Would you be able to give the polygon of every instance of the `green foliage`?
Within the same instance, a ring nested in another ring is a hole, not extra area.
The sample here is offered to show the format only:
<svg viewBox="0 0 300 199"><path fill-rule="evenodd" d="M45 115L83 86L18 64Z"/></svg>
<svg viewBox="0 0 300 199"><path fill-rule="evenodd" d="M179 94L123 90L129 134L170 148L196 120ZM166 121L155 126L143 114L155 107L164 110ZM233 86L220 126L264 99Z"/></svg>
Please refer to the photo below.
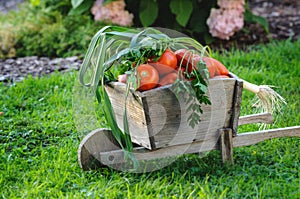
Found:
<svg viewBox="0 0 300 199"><path fill-rule="evenodd" d="M74 0L70 1L72 2L72 7L74 7L70 10L69 14L74 15L80 15L85 12L86 12L90 9L94 2L94 0L84 0L86 1L80 0Z"/></svg>
<svg viewBox="0 0 300 199"><path fill-rule="evenodd" d="M203 38L209 38L208 26L206 24L206 19L208 18L211 8L216 6L216 0L207 0L203 1L191 0L168 0L160 1L152 0L148 1L144 0L139 1L131 0L126 0L127 9L136 16L134 19L135 26L142 26L146 27L148 26L170 28L186 34L194 38L203 43L207 43Z"/></svg>
<svg viewBox="0 0 300 199"><path fill-rule="evenodd" d="M14 57L16 54L15 44L16 42L15 36L12 30L12 27L6 27L0 30L0 59L2 59L6 57Z"/></svg>
<svg viewBox="0 0 300 199"><path fill-rule="evenodd" d="M184 27L186 26L189 19L193 10L193 5L191 0L171 0L170 5L170 7L172 14L176 15L176 20L178 23L179 24Z"/></svg>
<svg viewBox="0 0 300 199"><path fill-rule="evenodd" d="M16 51L12 56L30 56L34 55L38 56L59 57L64 57L77 55L83 57L92 36L104 25L94 21L89 13L78 15L70 15L71 6L70 1L66 0L64 1L41 1L39 5L33 6L29 4L25 4L21 7L19 12L12 12L7 15L0 16L1 21L0 26L5 31L0 31L0 42L2 37L7 38L7 34L9 33L10 40L5 39L6 42L11 41L8 46ZM5 57L9 57L7 53L5 53ZM7 51L2 50L2 52L7 52Z"/></svg>
<svg viewBox="0 0 300 199"><path fill-rule="evenodd" d="M141 26L146 27L152 26L153 27L161 27L173 29L186 34L195 38L202 43L209 44L215 39L210 35L208 27L206 23L212 8L218 8L217 0L166 0L162 1L154 0L125 0L127 10L134 14L134 24L136 28ZM268 24L265 18L253 14L249 8L248 1L246 0L244 17L246 22L253 23L258 23L262 25L267 33L269 33L268 28ZM84 7L84 11L90 9L92 0L71 0L73 8L71 11L79 15L81 13L75 11L80 7ZM104 0L104 3L107 3L114 0Z"/></svg>
<svg viewBox="0 0 300 199"><path fill-rule="evenodd" d="M153 0L141 0L140 2L139 13L139 17L143 26L147 26L145 27L152 25L156 19L158 15L158 7L157 3Z"/></svg>
<svg viewBox="0 0 300 199"><path fill-rule="evenodd" d="M250 23L257 23L261 25L263 27L267 34L269 34L269 30L268 23L266 19L266 18L253 14L250 9L248 4L247 3L245 7L244 20Z"/></svg>
<svg viewBox="0 0 300 199"><path fill-rule="evenodd" d="M74 8L76 8L80 6L80 4L81 4L85 1L83 0L71 0L72 6Z"/></svg>
<svg viewBox="0 0 300 199"><path fill-rule="evenodd" d="M39 56L64 57L74 55L83 56L90 40L93 35L106 24L95 22L91 16L90 9L95 0L45 0L41 1L37 0L33 0L29 3L25 3L18 12L13 11L7 15L0 15L0 40L1 48L0 57L26 56L35 55ZM205 0L201 1L195 0L166 0L162 1L152 0L126 0L127 8L134 16L134 21L135 27L147 26L162 27L176 30L189 36L204 44L209 44L215 39L210 35L206 22L212 7L216 7L217 0ZM252 23L260 23L268 33L268 25L265 19L252 14L246 4L245 20ZM112 0L106 0L105 4Z"/></svg>
<svg viewBox="0 0 300 199"><path fill-rule="evenodd" d="M78 75L76 72L62 74L56 73L49 76L36 79L29 77L25 81L11 85L0 84L0 111L4 112L0 119L0 198L146 198L256 198L285 198L296 199L300 197L299 188L300 180L299 176L300 158L299 147L300 139L296 137L292 138L282 138L265 141L252 146L234 148L234 166L221 166L220 151L214 151L200 156L196 154L183 156L167 167L150 173L140 174L118 172L108 168L103 168L96 171L81 171L77 161L77 150L81 140L73 119L74 110L72 106L73 84ZM250 48L248 52L233 50L224 54L213 54L219 59L233 72L241 77L258 84L262 83L275 86L276 91L286 98L288 104L283 110L283 114L271 128L275 128L299 125L300 117L299 92L300 62L299 58L300 40L296 42L287 41L281 42L274 42L265 46L260 45ZM243 90L241 115L252 114L254 108L250 106L253 94ZM253 124L239 127L239 131L254 131L259 128Z"/></svg>

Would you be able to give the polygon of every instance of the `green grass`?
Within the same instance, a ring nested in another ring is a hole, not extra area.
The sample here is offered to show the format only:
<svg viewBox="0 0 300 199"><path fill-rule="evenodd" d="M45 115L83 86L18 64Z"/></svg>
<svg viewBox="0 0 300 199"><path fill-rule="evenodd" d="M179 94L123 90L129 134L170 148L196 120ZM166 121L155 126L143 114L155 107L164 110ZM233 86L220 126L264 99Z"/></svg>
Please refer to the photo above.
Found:
<svg viewBox="0 0 300 199"><path fill-rule="evenodd" d="M147 198L296 198L300 198L300 155L299 150L300 138L281 138L267 141L251 146L234 149L234 158L235 164L222 166L219 151L213 151L202 158L196 155L185 155L167 167L151 173L137 174L119 172L108 168L85 172L81 170L77 162L77 151L81 138L75 127L73 116L72 102L74 81L77 76L76 72L61 74L55 73L47 77L43 77L38 79L28 78L22 82L7 86L0 83L0 111L4 112L0 119L0 198ZM287 99L288 105L283 108L283 115L278 116L275 124L271 128L299 125L300 121L299 87L300 79L300 39L296 42L275 42L266 46L259 46L253 47L247 52L234 50L223 54L214 54L233 72L253 83L275 85L278 92ZM244 90L241 115L251 114L255 111L251 106L252 95ZM241 132L258 130L258 126L251 125L239 128Z"/></svg>

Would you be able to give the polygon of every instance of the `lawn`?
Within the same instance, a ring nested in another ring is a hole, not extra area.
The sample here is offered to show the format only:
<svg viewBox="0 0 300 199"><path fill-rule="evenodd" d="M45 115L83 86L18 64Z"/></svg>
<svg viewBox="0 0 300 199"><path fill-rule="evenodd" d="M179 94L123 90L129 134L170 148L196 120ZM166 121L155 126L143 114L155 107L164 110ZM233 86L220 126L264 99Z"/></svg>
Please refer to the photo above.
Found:
<svg viewBox="0 0 300 199"><path fill-rule="evenodd" d="M81 132L77 131L73 117L75 111L72 107L73 89L77 71L66 73L55 73L49 76L36 79L29 77L22 82L9 85L0 84L0 110L3 114L0 118L0 169L0 198L152 198L296 198L300 198L300 138L281 138L265 141L252 146L238 148L234 149L234 165L226 165L222 166L219 151L213 151L201 158L196 154L180 156L177 161L160 170L143 174L125 173L106 168L95 171L82 171L77 162L77 151L81 138ZM282 115L276 115L276 122L269 128L275 128L299 125L300 121L300 38L297 42L286 41L250 47L247 51L234 50L222 53L215 53L214 56L222 61L235 74L254 83L260 84L275 85L274 89L284 96L288 103L282 110ZM255 112L251 105L254 95L244 90L243 94L241 116ZM240 127L240 132L259 130L256 124Z"/></svg>

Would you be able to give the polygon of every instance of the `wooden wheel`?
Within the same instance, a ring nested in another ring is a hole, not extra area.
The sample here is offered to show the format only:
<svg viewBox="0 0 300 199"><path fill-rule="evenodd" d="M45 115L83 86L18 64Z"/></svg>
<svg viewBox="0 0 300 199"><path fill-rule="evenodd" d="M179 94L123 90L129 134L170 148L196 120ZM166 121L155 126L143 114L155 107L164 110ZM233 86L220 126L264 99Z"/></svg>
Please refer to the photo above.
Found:
<svg viewBox="0 0 300 199"><path fill-rule="evenodd" d="M84 170L96 169L101 167L104 165L99 161L100 159L100 152L106 152L120 149L120 148L112 134L110 130L108 129L97 129L87 134L81 142L78 149L78 160L80 167Z"/></svg>

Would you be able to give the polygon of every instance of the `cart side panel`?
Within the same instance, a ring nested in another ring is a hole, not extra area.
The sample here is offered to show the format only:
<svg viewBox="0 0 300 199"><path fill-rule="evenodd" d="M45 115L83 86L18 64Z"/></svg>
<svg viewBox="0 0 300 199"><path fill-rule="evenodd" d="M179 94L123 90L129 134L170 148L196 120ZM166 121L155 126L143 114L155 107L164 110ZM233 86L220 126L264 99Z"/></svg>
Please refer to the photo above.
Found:
<svg viewBox="0 0 300 199"><path fill-rule="evenodd" d="M142 97L135 95L131 90L128 96L126 104L127 106L127 112L129 127L131 135L132 142L140 145L150 149L152 148L151 146L148 129L143 103ZM126 86L121 83L115 82L105 86L107 92L111 102L113 108L115 113L117 122L120 128L123 130L123 118L125 102L125 92Z"/></svg>
<svg viewBox="0 0 300 199"><path fill-rule="evenodd" d="M211 101L212 105L202 105L203 114L199 115L201 119L200 123L193 128L189 124L187 120L192 111L186 112L188 105L181 99L177 99L170 87L159 90L153 90L150 92L145 92L145 97L147 101L150 120L149 126L151 126L151 134L153 143L151 145L157 148L189 143L201 140L212 140L212 143L217 143L219 136L218 129L229 127L231 118L233 102L233 96L235 84L235 79L211 79L209 82L208 91L208 95Z"/></svg>

